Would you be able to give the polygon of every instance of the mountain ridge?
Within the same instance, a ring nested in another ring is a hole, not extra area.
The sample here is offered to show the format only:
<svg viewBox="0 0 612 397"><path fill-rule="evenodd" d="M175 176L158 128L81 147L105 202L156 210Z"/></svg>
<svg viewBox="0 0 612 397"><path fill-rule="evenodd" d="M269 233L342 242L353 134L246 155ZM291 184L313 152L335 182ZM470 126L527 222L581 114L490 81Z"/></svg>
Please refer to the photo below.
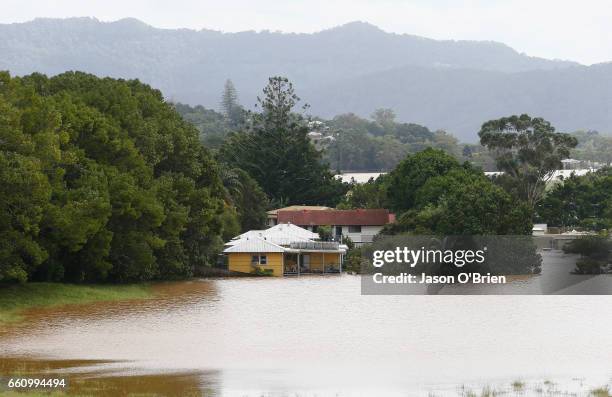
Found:
<svg viewBox="0 0 612 397"><path fill-rule="evenodd" d="M224 80L233 79L243 104L250 108L270 75L284 75L292 80L298 94L311 105L314 115L331 116L337 111L352 111L365 117L378 107L393 107L401 121L424 123L433 128L444 128L466 141L474 141L477 127L489 118L517 112L532 113L546 117L561 129L594 128L612 131L612 121L600 108L611 103L612 85L608 86L610 71L606 63L588 67L572 61L551 60L525 55L502 43L491 41L437 40L406 34L389 33L367 22L357 21L313 33L283 33L267 31L248 31L229 33L205 29L161 29L134 18L105 22L87 16L65 19L47 18L13 24L0 24L0 69L19 75L37 72L53 75L68 70L80 70L102 76L137 78L158 88L171 100L217 108ZM561 92L556 88L563 86L570 91ZM568 101L567 97L578 98L582 101ZM581 113L570 110L569 106L575 106ZM347 109L349 103L354 104L354 109ZM496 96L495 90L505 90ZM542 106L541 100L551 105ZM385 95L384 86L391 95Z"/></svg>

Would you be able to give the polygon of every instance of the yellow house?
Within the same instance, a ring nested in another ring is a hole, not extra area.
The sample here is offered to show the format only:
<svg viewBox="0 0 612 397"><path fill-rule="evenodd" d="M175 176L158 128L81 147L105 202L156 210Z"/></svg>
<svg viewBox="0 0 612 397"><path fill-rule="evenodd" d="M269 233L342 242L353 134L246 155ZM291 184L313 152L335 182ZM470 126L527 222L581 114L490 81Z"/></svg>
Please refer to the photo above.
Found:
<svg viewBox="0 0 612 397"><path fill-rule="evenodd" d="M290 224L280 224L272 228L259 231L250 231L235 238L226 244L227 248L223 252L228 256L228 269L233 272L267 274L275 276L311 274L341 273L343 257L346 252L346 247L334 242L322 242L313 240L316 234Z"/></svg>

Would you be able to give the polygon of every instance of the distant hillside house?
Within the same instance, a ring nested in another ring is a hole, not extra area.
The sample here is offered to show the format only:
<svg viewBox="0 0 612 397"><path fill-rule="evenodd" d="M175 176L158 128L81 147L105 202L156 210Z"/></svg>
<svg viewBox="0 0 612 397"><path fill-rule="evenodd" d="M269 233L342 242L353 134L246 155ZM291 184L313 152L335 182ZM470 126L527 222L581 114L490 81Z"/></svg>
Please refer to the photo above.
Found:
<svg viewBox="0 0 612 397"><path fill-rule="evenodd" d="M552 174L547 181L547 188L551 188L556 185L563 182L565 179L569 178L573 175L578 176L583 176L589 173L597 171L597 168L590 168L588 169L567 169L555 170ZM494 172L484 172L485 176L486 176L492 179L504 174L504 172L496 171Z"/></svg>
<svg viewBox="0 0 612 397"><path fill-rule="evenodd" d="M363 184L368 182L370 179L375 180L380 176L386 174L386 172L346 172L344 173L335 175L335 178L341 180L342 182L349 183Z"/></svg>
<svg viewBox="0 0 612 397"><path fill-rule="evenodd" d="M318 234L291 224L279 224L265 230L252 230L237 236L225 244L224 254L228 257L228 270L232 272L266 274L274 276L282 276L308 274L318 274L341 273L343 260L348 247L337 242L324 242L318 241Z"/></svg>
<svg viewBox="0 0 612 397"><path fill-rule="evenodd" d="M357 245L373 242L373 237L387 224L392 223L395 219L395 215L391 213L386 209L365 209L343 210L328 209L324 210L311 210L307 209L297 210L290 210L282 209L277 211L277 221L280 223L290 223L315 232L319 226L331 226L334 239L341 242L343 238L348 237Z"/></svg>

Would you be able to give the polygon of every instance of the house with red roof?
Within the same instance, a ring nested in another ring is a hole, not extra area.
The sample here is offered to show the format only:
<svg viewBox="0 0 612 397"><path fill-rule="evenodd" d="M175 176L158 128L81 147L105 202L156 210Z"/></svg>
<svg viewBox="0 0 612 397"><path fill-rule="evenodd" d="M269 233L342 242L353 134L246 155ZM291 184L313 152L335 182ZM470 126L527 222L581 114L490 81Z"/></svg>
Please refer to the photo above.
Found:
<svg viewBox="0 0 612 397"><path fill-rule="evenodd" d="M318 227L323 226L331 226L334 238L338 241L342 241L342 238L348 237L357 245L372 242L374 236L379 233L386 224L391 223L395 220L395 215L391 213L386 209L356 209L348 210L326 209L303 209L299 210L285 209L280 209L276 213L278 223L290 223L311 231L316 232Z"/></svg>

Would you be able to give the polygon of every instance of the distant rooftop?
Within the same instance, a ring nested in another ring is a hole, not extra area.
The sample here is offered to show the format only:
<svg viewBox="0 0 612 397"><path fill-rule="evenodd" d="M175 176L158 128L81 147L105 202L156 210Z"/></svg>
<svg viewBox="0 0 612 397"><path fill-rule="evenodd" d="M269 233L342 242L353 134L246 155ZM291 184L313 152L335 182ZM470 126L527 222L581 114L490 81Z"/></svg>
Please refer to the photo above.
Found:
<svg viewBox="0 0 612 397"><path fill-rule="evenodd" d="M268 216L269 215L277 215L278 211L283 211L304 210L328 210L332 209L330 207L322 206L316 206L298 205L295 205L282 208L267 211Z"/></svg>
<svg viewBox="0 0 612 397"><path fill-rule="evenodd" d="M577 176L583 176L589 173L597 171L594 169L565 169L563 170L555 170L552 175L549 182L557 181L562 179L569 178L573 174ZM504 172L497 171L495 172L484 172L485 175L489 177L496 176L504 174Z"/></svg>
<svg viewBox="0 0 612 397"><path fill-rule="evenodd" d="M366 209L340 210L331 209L327 210L278 210L278 221L284 223L288 222L292 224L308 226L321 225L339 225L348 226L352 225L371 226L378 226L393 222L395 218L394 214L389 213L388 209Z"/></svg>
<svg viewBox="0 0 612 397"><path fill-rule="evenodd" d="M355 183L362 184L368 182L371 178L375 180L381 175L387 174L385 172L357 172L353 173L344 173L335 175L335 178L340 180L346 183L350 183L354 182Z"/></svg>

